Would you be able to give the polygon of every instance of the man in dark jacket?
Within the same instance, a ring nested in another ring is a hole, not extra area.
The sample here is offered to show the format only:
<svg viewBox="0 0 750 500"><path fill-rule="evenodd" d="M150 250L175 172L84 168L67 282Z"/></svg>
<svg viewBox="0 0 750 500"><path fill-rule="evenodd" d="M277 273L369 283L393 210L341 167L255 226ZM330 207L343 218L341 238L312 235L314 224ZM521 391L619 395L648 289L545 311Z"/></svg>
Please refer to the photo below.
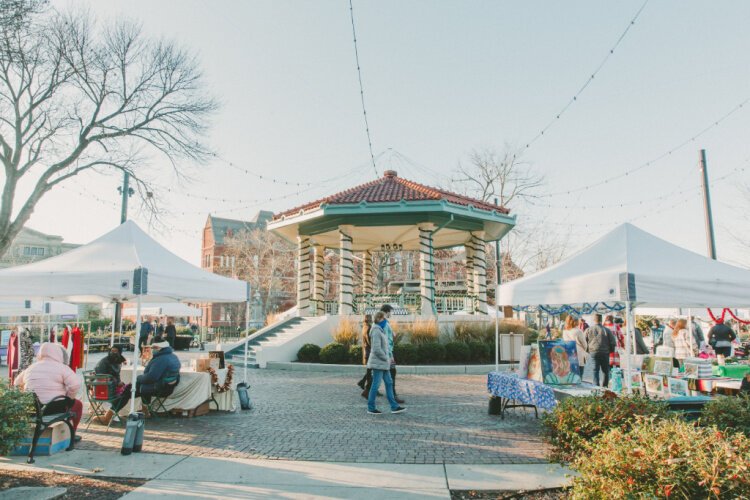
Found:
<svg viewBox="0 0 750 500"><path fill-rule="evenodd" d="M141 329L139 333L139 348L142 348L143 346L148 344L148 339L149 335L153 334L154 330L153 326L147 317L146 320L141 323Z"/></svg>
<svg viewBox="0 0 750 500"><path fill-rule="evenodd" d="M594 314L593 319L594 324L587 329L585 333L587 344L587 350L594 360L594 384L599 386L600 380L600 369L604 374L603 387L608 387L610 369L609 362L609 357L610 353L615 352L616 344L616 340L612 332L601 324L602 318L602 314Z"/></svg>
<svg viewBox="0 0 750 500"><path fill-rule="evenodd" d="M176 328L174 324L174 318L167 318L167 325L165 329L165 339L169 344L172 349L175 349L176 332Z"/></svg>
<svg viewBox="0 0 750 500"><path fill-rule="evenodd" d="M176 386L179 382L179 372L182 365L166 340L152 344L153 353L153 357L146 367L144 373L137 377L136 396L140 396L146 403L150 402L150 397L154 395L161 396L167 396L171 394ZM165 382L166 378L176 376L176 381L169 383Z"/></svg>

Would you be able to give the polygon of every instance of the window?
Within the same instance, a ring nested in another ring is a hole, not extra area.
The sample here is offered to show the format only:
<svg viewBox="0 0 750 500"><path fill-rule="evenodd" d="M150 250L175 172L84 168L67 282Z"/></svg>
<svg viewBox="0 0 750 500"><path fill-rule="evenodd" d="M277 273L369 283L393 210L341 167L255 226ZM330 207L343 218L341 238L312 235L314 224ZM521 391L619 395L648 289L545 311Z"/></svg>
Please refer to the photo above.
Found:
<svg viewBox="0 0 750 500"><path fill-rule="evenodd" d="M44 256L45 254L45 249L42 247L24 247L23 250L23 255L26 256Z"/></svg>

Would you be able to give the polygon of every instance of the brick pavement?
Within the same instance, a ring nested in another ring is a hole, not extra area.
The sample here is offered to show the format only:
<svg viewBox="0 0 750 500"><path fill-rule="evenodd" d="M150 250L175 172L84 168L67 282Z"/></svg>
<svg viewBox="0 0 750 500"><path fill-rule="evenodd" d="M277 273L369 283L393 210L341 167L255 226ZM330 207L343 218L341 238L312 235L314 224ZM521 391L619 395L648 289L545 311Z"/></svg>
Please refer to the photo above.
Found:
<svg viewBox="0 0 750 500"><path fill-rule="evenodd" d="M345 462L494 464L544 462L545 448L538 435L539 424L532 414L521 408L504 420L487 414L486 376L465 375L399 375L398 380L399 394L407 400L407 413L373 416L365 414L366 404L351 375L260 370L250 370L249 379L253 410L244 412L217 413L190 419L148 419L144 452L206 456ZM93 423L88 432L82 431L81 449L120 449L123 429L114 427L106 434L102 426ZM380 409L389 409L384 398L379 398Z"/></svg>

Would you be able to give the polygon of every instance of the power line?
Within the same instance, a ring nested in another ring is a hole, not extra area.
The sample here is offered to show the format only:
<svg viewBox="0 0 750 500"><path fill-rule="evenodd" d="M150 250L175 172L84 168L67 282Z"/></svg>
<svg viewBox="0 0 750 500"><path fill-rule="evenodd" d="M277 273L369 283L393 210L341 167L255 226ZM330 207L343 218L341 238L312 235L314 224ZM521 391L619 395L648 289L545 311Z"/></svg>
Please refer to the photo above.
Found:
<svg viewBox="0 0 750 500"><path fill-rule="evenodd" d="M361 101L369 150L373 169L377 178L379 175L376 166L368 120L366 109L360 63L359 58L354 16L352 0L349 0L350 8L350 16L352 28L354 47L355 56L360 92Z"/></svg>
<svg viewBox="0 0 750 500"><path fill-rule="evenodd" d="M565 190L543 194L538 196L540 198L571 194L577 192L584 191L607 184L613 181L626 177L663 159L682 149L721 124L745 106L750 101L749 97L735 106L727 113L681 143L658 156L650 160L640 164L621 173L591 184Z"/></svg>
<svg viewBox="0 0 750 500"><path fill-rule="evenodd" d="M578 99L593 81L597 75L607 63L617 48L622 42L641 14L650 0L645 0L627 26L599 64L576 93L549 122L529 141L518 151L517 155L520 155L527 150L545 134L568 110Z"/></svg>

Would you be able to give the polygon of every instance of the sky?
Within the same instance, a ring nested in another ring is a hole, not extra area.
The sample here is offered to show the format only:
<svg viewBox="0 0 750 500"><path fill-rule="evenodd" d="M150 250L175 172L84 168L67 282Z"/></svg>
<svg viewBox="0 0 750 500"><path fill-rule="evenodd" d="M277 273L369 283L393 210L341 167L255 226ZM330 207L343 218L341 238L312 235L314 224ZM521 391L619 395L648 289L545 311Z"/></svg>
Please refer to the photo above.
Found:
<svg viewBox="0 0 750 500"><path fill-rule="evenodd" d="M701 147L707 152L719 260L750 265L747 252L735 239L750 233L750 196L741 190L750 180L750 101L750 70L749 2L741 1L650 0L613 53L609 53L644 1L353 1L362 77L376 166L370 164L358 83L348 0L301 1L52 0L56 9L86 4L101 22L126 17L140 21L147 36L174 39L197 56L206 77L206 90L223 104L212 122L210 142L222 160L200 165L180 165L192 182L178 181L163 158L139 168L156 186L154 193L167 214L164 227L149 230L163 245L192 263L200 263L200 233L208 214L249 220L259 209L281 211L381 176L385 169L396 169L401 177L430 185L447 186L457 167L475 149L523 148L552 120L553 124L523 152L523 159L547 180L540 194L550 194L517 212L518 219L543 219L556 230L539 238L568 234L571 252L592 242L621 222L630 222L670 241L705 255L706 241L698 160ZM32 228L63 236L67 242L86 243L119 224L119 175L85 175L44 197L28 224ZM606 58L606 63L559 119L554 119ZM146 228L147 221L134 200L130 216Z"/></svg>

